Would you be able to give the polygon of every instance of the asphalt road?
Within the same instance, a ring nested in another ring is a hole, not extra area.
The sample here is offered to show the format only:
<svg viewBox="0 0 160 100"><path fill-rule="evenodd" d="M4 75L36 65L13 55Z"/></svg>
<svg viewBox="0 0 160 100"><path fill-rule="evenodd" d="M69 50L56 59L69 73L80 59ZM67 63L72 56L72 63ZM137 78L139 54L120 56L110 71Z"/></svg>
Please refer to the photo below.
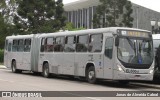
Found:
<svg viewBox="0 0 160 100"><path fill-rule="evenodd" d="M117 82L109 81L100 81L96 84L90 84L84 81L81 81L77 79L72 79L68 77L63 77L61 76L49 78L50 79L44 78L40 75L33 75L32 73L28 72L24 72L20 74L13 73L9 70L5 69L0 69L0 91L59 91L60 94L69 95L67 94L75 96L76 95L81 96L79 97L64 97L44 98L38 98L36 99L39 100L45 100L43 99L52 100L76 100L106 100L107 97L83 97L83 94L74 93L64 92L65 91L160 91L160 80L159 80L152 82L132 82L128 85L123 85L123 86ZM138 99L159 100L160 98L158 97L130 97L129 99L132 100ZM28 98L0 98L0 100L28 100ZM108 100L112 100L119 99L119 97L113 97ZM129 97L121 97L122 100L128 100L128 98ZM35 100L36 98L29 98L29 100Z"/></svg>

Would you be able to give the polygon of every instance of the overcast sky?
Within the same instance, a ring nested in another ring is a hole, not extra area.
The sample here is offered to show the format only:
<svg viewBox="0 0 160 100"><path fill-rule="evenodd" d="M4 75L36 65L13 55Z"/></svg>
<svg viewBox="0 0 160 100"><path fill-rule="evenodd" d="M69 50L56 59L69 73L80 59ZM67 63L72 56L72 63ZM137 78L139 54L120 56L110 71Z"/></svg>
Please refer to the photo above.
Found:
<svg viewBox="0 0 160 100"><path fill-rule="evenodd" d="M156 11L160 12L160 0L131 0L132 2L140 5L151 9ZM64 2L64 4L76 1L79 1L77 0L63 0Z"/></svg>

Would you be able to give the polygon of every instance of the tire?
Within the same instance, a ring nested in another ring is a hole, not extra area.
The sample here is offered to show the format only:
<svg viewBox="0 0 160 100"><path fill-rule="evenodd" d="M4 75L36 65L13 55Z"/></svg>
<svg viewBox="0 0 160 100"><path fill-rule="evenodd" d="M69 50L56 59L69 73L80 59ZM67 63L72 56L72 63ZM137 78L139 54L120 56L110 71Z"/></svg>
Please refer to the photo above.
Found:
<svg viewBox="0 0 160 100"><path fill-rule="evenodd" d="M47 63L45 63L43 67L43 75L45 78L49 78L50 77L49 68L49 64Z"/></svg>
<svg viewBox="0 0 160 100"><path fill-rule="evenodd" d="M92 84L96 83L96 77L95 68L92 66L88 68L90 69L87 70L86 78L88 82Z"/></svg>
<svg viewBox="0 0 160 100"><path fill-rule="evenodd" d="M13 74L14 73L21 73L22 71L17 69L16 66L16 61L13 61L11 66Z"/></svg>

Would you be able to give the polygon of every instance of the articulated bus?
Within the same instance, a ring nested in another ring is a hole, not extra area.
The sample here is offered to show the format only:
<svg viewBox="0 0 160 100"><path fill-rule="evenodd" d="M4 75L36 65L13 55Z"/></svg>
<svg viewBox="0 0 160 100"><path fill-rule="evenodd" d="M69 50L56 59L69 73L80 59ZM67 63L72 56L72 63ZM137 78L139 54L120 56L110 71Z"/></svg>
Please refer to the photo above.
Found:
<svg viewBox="0 0 160 100"><path fill-rule="evenodd" d="M90 29L86 30L57 32L55 33L24 35L10 36L6 37L5 49L4 58L4 63L8 68L12 69L12 72L19 73L23 71L29 71L42 73L44 77L48 77L52 74L61 75L68 75L72 76L85 78L90 83L95 83L97 79L105 79L118 81L123 83L127 83L132 80L143 80L150 81L153 79L154 69L154 56L152 36L151 32L144 30L130 28L110 27L111 28Z"/></svg>

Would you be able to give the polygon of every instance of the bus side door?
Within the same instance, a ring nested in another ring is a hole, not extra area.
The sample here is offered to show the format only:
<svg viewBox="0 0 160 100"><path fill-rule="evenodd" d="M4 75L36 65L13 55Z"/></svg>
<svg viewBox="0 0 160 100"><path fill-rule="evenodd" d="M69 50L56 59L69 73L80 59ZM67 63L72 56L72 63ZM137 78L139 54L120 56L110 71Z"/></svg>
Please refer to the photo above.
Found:
<svg viewBox="0 0 160 100"><path fill-rule="evenodd" d="M113 66L114 62L113 49L114 39L111 37L107 37L105 41L105 45L104 60L104 78L107 79L112 79L113 77L113 71L114 67Z"/></svg>

